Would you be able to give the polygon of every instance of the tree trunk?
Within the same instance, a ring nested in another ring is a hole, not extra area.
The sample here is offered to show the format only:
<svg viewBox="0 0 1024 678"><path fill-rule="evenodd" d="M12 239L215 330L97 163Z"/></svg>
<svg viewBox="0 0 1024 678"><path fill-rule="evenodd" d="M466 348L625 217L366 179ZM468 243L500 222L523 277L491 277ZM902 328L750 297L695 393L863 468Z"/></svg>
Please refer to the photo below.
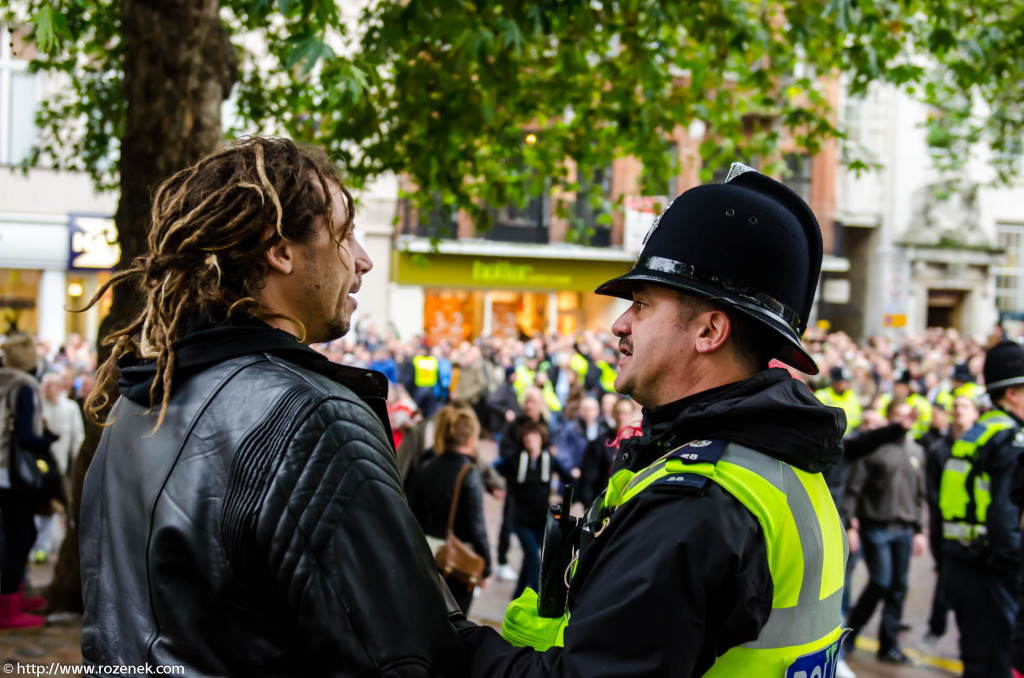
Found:
<svg viewBox="0 0 1024 678"><path fill-rule="evenodd" d="M202 158L224 142L220 111L238 76L238 57L220 21L218 0L121 0L124 80L123 89L127 106L125 133L121 141L120 172L121 194L115 220L122 252L120 268L146 252L152 191L166 178ZM59 552L53 581L47 595L52 610L83 610L78 553L78 523L82 482L97 447L101 431L91 425L80 453L76 458L73 471L72 506L68 508L68 534ZM141 309L140 291L122 286L114 290L110 314L102 321L99 332L100 361L110 353L101 340L114 329L126 325Z"/></svg>

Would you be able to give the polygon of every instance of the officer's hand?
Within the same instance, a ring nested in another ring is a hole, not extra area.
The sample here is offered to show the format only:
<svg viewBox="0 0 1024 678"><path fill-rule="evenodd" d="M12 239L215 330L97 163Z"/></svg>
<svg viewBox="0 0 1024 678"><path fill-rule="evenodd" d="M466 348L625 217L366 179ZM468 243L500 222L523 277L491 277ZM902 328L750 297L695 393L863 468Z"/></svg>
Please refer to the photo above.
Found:
<svg viewBox="0 0 1024 678"><path fill-rule="evenodd" d="M516 416L515 412L512 410L507 410L505 414L505 418L507 422L511 422L515 420Z"/></svg>
<svg viewBox="0 0 1024 678"><path fill-rule="evenodd" d="M913 541L912 552L914 556L922 556L927 552L928 546L928 541L926 536L922 533L914 534Z"/></svg>
<svg viewBox="0 0 1024 678"><path fill-rule="evenodd" d="M860 542L859 533L856 528L851 527L847 531L847 535L849 546L849 554L857 553L860 549Z"/></svg>

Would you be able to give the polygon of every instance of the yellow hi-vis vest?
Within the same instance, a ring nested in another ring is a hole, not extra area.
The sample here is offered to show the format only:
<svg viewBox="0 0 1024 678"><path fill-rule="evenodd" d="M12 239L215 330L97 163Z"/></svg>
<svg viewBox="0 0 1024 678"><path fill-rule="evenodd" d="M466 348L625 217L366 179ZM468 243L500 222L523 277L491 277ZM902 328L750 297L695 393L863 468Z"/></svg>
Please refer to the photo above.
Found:
<svg viewBox="0 0 1024 678"><path fill-rule="evenodd" d="M926 398L917 393L911 393L906 400L907 404L911 405L917 411L918 416L914 424L911 428L911 434L915 440L920 439L930 428L932 417L932 408ZM878 405L876 411L884 417L886 414L886 410L893 397L892 394L886 393L879 396Z"/></svg>
<svg viewBox="0 0 1024 678"><path fill-rule="evenodd" d="M576 351L570 359L570 369L577 373L580 385L584 383L589 367L589 362L586 357Z"/></svg>
<svg viewBox="0 0 1024 678"><path fill-rule="evenodd" d="M641 472L619 471L609 481L602 505L607 509L618 508L656 482L687 484L707 478L737 498L757 518L766 539L768 561L774 587L772 610L757 639L727 650L705 675L713 678L757 675L795 678L833 675L843 634L841 604L848 547L846 533L822 475L809 473L752 449L721 441L695 441L673 451Z"/></svg>
<svg viewBox="0 0 1024 678"><path fill-rule="evenodd" d="M959 396L964 396L977 403L980 397L983 393L983 388L972 382L967 382L952 390L947 389L940 392L936 397L935 404L942 407L948 412L952 412L953 403L955 398Z"/></svg>
<svg viewBox="0 0 1024 678"><path fill-rule="evenodd" d="M841 408L846 413L847 426L844 436L857 428L861 423L863 418L861 406L855 393L849 388L841 395L836 394L834 387L830 386L814 392L815 397L826 406Z"/></svg>
<svg viewBox="0 0 1024 678"><path fill-rule="evenodd" d="M605 361L598 361L597 364L601 372L600 381L601 388L608 393L616 393L614 386L614 383L617 376L617 368L612 366Z"/></svg>
<svg viewBox="0 0 1024 678"><path fill-rule="evenodd" d="M991 502L989 473L974 469L978 450L1001 431L1013 428L1017 425L1010 416L998 410L993 410L982 415L974 426L970 429L953 444L950 458L945 462L940 483L939 506L942 514L944 539L957 540L966 545L987 532L986 525L987 509Z"/></svg>
<svg viewBox="0 0 1024 678"><path fill-rule="evenodd" d="M414 372L414 383L416 387L432 387L436 385L438 380L438 363L437 359L431 356L417 356L413 358Z"/></svg>
<svg viewBox="0 0 1024 678"><path fill-rule="evenodd" d="M535 376L535 372L524 365L518 365L515 371L516 377L513 383L513 388L516 393L518 399L521 403L525 390L534 384Z"/></svg>

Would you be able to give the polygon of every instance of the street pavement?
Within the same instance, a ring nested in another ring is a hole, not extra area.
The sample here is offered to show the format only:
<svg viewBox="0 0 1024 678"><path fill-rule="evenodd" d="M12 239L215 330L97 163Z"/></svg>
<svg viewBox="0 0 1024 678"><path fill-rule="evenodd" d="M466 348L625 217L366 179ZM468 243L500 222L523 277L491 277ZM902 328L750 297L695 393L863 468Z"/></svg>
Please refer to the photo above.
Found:
<svg viewBox="0 0 1024 678"><path fill-rule="evenodd" d="M912 627L902 637L904 651L920 662L917 667L895 666L875 661L878 614L871 620L858 641L858 648L847 660L859 678L880 678L884 677L921 678L956 675L960 673L955 625L951 619L949 632L933 647L921 652L920 641L925 632L934 583L931 556L913 558L904 621ZM0 662L8 666L23 664L48 666L53 662L66 666L81 664L80 643L81 617L76 615L55 615L48 618L47 627L36 631L16 632L0 632ZM479 591L470 612L470 617L479 623L499 627L516 582L492 579L487 588ZM489 496L484 496L485 517L493 548L496 544L501 514L501 503ZM30 567L30 582L33 587L43 587L52 578L52 565ZM854 580L854 593L860 592L866 581L866 570L860 565ZM493 459L495 451L492 441L482 441L481 454L486 459ZM514 538L509 560L517 569L522 555Z"/></svg>

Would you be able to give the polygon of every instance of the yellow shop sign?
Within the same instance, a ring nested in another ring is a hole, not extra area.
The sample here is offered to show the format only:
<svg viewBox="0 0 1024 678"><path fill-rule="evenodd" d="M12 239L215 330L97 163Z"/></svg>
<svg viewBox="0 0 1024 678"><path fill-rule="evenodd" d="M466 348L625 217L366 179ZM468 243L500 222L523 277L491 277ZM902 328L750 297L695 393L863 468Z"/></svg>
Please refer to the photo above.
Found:
<svg viewBox="0 0 1024 678"><path fill-rule="evenodd" d="M624 274L631 267L629 262L600 260L503 257L458 254L402 252L397 250L392 252L392 280L401 284L435 287L501 288L544 290L564 290L591 291L608 279Z"/></svg>

